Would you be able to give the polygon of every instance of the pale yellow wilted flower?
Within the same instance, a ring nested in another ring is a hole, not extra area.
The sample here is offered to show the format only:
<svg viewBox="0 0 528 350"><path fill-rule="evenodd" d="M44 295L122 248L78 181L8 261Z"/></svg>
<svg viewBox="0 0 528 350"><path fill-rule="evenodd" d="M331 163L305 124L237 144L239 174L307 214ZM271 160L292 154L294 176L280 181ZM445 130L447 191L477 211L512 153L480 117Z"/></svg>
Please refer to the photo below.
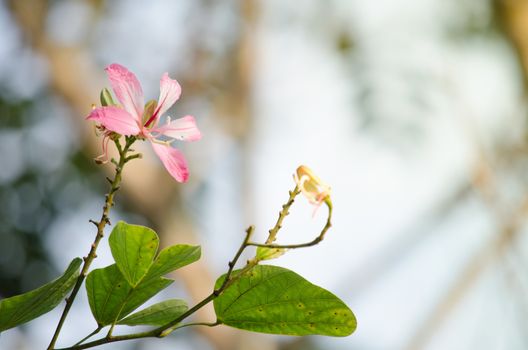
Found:
<svg viewBox="0 0 528 350"><path fill-rule="evenodd" d="M294 175L294 179L299 189L308 200L318 208L324 202L330 207L332 206L330 198L331 188L325 183L316 175L315 175L311 169L304 165L300 165L297 169Z"/></svg>

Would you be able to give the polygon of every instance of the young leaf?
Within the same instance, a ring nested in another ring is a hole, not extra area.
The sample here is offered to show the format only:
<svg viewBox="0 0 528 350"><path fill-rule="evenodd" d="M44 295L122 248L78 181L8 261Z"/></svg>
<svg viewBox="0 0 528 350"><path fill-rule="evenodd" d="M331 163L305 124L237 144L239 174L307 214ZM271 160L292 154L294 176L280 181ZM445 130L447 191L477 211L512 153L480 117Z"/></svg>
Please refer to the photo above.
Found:
<svg viewBox="0 0 528 350"><path fill-rule="evenodd" d="M105 268L92 270L86 280L86 287L91 311L99 326L106 326L126 316L153 296L173 282L171 279L161 278L152 279L145 283L141 283L135 287L131 287L126 280L117 266L114 264Z"/></svg>
<svg viewBox="0 0 528 350"><path fill-rule="evenodd" d="M82 262L81 258L74 258L62 276L32 291L19 295L1 300L0 303L0 331L8 329L29 321L34 319L50 311L54 308L66 297L68 293L73 287L79 274L79 269Z"/></svg>
<svg viewBox="0 0 528 350"><path fill-rule="evenodd" d="M158 248L159 239L156 233L151 229L143 226L133 225L120 221L114 228L109 238L109 242L112 254L120 271L128 282L132 287L136 286L146 274L152 264L153 260Z"/></svg>
<svg viewBox="0 0 528 350"><path fill-rule="evenodd" d="M276 248L258 247L257 250L256 254L256 258L260 261L274 259L279 257L283 255L287 251L286 249Z"/></svg>
<svg viewBox="0 0 528 350"><path fill-rule="evenodd" d="M226 325L246 330L266 333L292 335L309 335L314 334L332 336L348 336L356 329L356 318L350 309L338 298L328 291L311 283L296 273L281 267L266 265L257 265L236 281L214 300L214 307L218 320ZM216 280L216 289L221 285L225 275Z"/></svg>
<svg viewBox="0 0 528 350"><path fill-rule="evenodd" d="M161 251L152 265L144 279L145 281L152 278L156 278L196 261L200 258L201 252L200 246L180 245L174 245L166 248Z"/></svg>
<svg viewBox="0 0 528 350"><path fill-rule="evenodd" d="M140 325L144 325L161 326L166 324L178 317L188 310L186 302L178 299L171 299L153 305L127 317L118 322L118 324L133 326Z"/></svg>

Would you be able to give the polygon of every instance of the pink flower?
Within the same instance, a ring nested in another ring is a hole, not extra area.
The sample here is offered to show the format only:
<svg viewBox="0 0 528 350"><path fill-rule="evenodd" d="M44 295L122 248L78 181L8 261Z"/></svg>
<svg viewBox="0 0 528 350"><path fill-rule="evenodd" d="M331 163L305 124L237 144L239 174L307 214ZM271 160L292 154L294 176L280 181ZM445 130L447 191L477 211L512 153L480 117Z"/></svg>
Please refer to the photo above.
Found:
<svg viewBox="0 0 528 350"><path fill-rule="evenodd" d="M164 73L160 81L160 94L157 104L154 109L145 108L143 91L139 82L135 75L123 66L113 63L105 69L107 73L112 88L121 106L105 106L93 109L87 118L100 123L106 130L127 136L135 136L148 140L169 173L179 182L186 182L189 175L186 159L179 150L171 147L170 143L176 139L184 141L195 141L201 139L201 134L196 125L194 117L188 116L171 121L168 117L166 123L158 125L159 118L179 99L181 92L181 88L177 81L169 78L168 73ZM166 141L157 139L162 135L174 140ZM144 111L154 111L148 114Z"/></svg>

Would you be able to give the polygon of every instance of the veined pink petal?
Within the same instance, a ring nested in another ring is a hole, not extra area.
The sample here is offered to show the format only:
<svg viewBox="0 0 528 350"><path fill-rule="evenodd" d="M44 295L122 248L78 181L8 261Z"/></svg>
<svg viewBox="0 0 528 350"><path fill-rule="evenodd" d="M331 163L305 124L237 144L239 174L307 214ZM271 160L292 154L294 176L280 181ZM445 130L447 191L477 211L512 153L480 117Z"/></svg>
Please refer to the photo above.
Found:
<svg viewBox="0 0 528 350"><path fill-rule="evenodd" d="M165 124L161 126L152 129L153 132L157 132L166 136L180 140L185 141L196 141L201 139L201 133L196 125L195 120L193 116L186 116L172 121L171 120L170 124Z"/></svg>
<svg viewBox="0 0 528 350"><path fill-rule="evenodd" d="M136 135L140 132L140 128L135 118L126 111L118 107L111 106L95 108L86 119L95 121L100 123L107 129L123 135Z"/></svg>
<svg viewBox="0 0 528 350"><path fill-rule="evenodd" d="M167 145L160 144L152 142L152 146L155 152L158 156L164 165L167 170L174 179L179 182L187 182L189 175L189 173L186 160L182 153L177 149L171 147Z"/></svg>
<svg viewBox="0 0 528 350"><path fill-rule="evenodd" d="M160 81L160 94L158 102L158 106L152 117L147 121L146 126L156 125L157 121L179 98L181 94L181 88L179 84L176 80L172 79L168 76L168 73L164 73Z"/></svg>
<svg viewBox="0 0 528 350"><path fill-rule="evenodd" d="M144 95L140 84L135 75L126 68L118 64L115 63L110 65L105 69L111 84L113 90L117 98L125 110L129 112L139 123L143 114L144 104Z"/></svg>

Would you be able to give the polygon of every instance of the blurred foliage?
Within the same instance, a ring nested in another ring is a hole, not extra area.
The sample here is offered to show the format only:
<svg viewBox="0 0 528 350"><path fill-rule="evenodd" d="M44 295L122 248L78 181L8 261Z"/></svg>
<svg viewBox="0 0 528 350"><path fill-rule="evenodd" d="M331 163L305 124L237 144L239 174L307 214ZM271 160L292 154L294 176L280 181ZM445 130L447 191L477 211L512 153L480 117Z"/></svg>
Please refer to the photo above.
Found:
<svg viewBox="0 0 528 350"><path fill-rule="evenodd" d="M2 178L0 182L0 251L0 297L8 297L32 289L54 278L63 267L53 266L44 243L45 239L44 234L50 231L55 218L63 209L76 210L82 204L79 198L67 198L64 192L81 178L85 185L97 190L104 184L91 175L96 172L93 162L80 152L75 150L69 155L65 166L50 170L40 168L29 162L26 155L30 157L38 143L34 143L28 136L30 125L47 118L34 112L36 101L12 102L0 97L0 141L5 141L11 136L20 136L23 141L15 146L4 147L1 156L9 166L8 157L23 157L20 171L12 173L13 177ZM68 196L75 196L71 191L67 191ZM20 145L24 149L16 149Z"/></svg>

